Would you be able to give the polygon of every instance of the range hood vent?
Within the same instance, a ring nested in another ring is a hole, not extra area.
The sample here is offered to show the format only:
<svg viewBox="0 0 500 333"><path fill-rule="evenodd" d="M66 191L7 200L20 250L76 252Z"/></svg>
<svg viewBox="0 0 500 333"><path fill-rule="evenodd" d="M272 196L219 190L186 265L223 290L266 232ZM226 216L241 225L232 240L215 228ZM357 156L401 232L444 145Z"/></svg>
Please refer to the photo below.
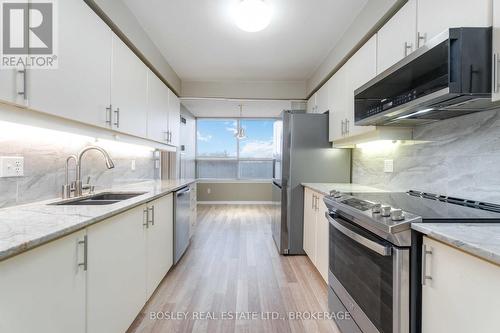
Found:
<svg viewBox="0 0 500 333"><path fill-rule="evenodd" d="M444 32L416 51L379 75L355 91L355 125L402 126L413 126L455 117L500 107L500 105L491 102L491 76L492 32L491 28L452 28Z"/></svg>

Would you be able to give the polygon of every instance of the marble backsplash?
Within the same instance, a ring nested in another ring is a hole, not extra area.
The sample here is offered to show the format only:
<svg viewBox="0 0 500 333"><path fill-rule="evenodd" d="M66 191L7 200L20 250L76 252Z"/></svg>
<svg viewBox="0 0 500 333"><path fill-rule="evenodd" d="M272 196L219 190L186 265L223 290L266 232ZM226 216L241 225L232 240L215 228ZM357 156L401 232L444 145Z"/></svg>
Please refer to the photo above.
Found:
<svg viewBox="0 0 500 333"><path fill-rule="evenodd" d="M352 177L354 183L378 187L383 189L395 191L406 191L411 189L496 203L500 203L500 111L486 111L416 127L414 134L415 140L422 140L427 142L413 145L403 145L393 144L353 149L353 170ZM394 159L394 173L383 173L385 159Z"/></svg>
<svg viewBox="0 0 500 333"><path fill-rule="evenodd" d="M86 182L87 176L91 176L91 184L96 185L96 190L122 184L154 179L155 175L153 150L146 147L104 140L97 141L91 138L49 131L37 133L25 132L21 129L0 132L0 156L24 156L24 177L14 178L0 178L0 208L17 205L53 198L60 196L62 186L65 181L65 162L67 157L72 154L76 154L83 148L89 145L98 145L107 150L114 162L116 168L108 170L101 154L95 151L89 151L84 158L82 164L82 179ZM70 181L75 177L73 161L70 163ZM132 161L135 161L135 170L132 170Z"/></svg>

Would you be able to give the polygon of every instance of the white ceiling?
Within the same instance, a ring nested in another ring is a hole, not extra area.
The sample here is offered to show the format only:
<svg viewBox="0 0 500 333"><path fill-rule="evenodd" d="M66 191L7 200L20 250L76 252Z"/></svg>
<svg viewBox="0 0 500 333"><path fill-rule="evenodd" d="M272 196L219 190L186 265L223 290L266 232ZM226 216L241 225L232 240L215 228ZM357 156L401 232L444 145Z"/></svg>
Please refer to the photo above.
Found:
<svg viewBox="0 0 500 333"><path fill-rule="evenodd" d="M291 107L291 102L282 100L245 100L223 99L182 99L181 102L195 117L239 117L239 104L243 105L242 117L278 117L283 110L289 110Z"/></svg>
<svg viewBox="0 0 500 333"><path fill-rule="evenodd" d="M234 23L230 14L231 8L240 0L123 0L182 80L214 81L219 80L267 80L272 81L303 80L308 79L340 38L368 0L267 0L273 7L273 17L269 26L261 32L251 33L241 31Z"/></svg>

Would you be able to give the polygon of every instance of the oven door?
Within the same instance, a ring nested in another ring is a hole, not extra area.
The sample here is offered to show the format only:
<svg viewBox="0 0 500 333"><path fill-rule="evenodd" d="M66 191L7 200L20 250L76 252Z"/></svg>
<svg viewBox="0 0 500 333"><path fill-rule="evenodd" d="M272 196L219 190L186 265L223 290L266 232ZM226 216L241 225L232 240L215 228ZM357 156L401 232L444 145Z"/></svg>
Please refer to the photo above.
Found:
<svg viewBox="0 0 500 333"><path fill-rule="evenodd" d="M364 333L409 333L409 248L400 248L360 227L339 215L330 213L328 217L330 223L329 228L329 285L333 291L350 313L360 330Z"/></svg>

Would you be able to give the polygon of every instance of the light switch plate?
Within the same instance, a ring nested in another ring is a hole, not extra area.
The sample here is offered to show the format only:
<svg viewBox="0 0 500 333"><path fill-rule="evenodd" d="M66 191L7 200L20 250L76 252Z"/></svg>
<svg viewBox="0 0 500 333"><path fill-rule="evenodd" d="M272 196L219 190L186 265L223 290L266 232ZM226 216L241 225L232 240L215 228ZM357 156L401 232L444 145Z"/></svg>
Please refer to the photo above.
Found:
<svg viewBox="0 0 500 333"><path fill-rule="evenodd" d="M387 173L392 173L394 170L393 160L391 159L389 160L384 160L384 172Z"/></svg>
<svg viewBox="0 0 500 333"><path fill-rule="evenodd" d="M13 177L20 177L24 176L24 157L14 156L2 156L0 159L0 178Z"/></svg>

